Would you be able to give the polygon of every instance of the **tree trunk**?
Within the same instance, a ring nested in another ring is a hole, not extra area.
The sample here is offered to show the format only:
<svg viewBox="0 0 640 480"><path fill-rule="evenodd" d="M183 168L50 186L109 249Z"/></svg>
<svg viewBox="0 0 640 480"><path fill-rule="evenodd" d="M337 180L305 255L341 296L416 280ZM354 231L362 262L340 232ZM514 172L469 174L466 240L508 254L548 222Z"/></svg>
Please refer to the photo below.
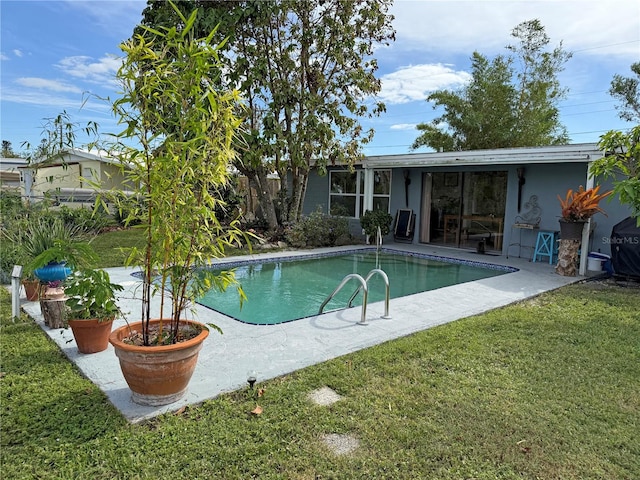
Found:
<svg viewBox="0 0 640 480"><path fill-rule="evenodd" d="M581 242L578 240L574 240L560 239L558 254L558 262L555 269L556 273L565 276L576 276L577 272L578 258L578 252Z"/></svg>
<svg viewBox="0 0 640 480"><path fill-rule="evenodd" d="M267 173L264 168L252 169L254 168L238 168L242 173L247 176L249 183L249 187L255 188L258 199L259 208L257 212L265 221L269 230L274 230L278 227L278 223L272 194L268 182Z"/></svg>
<svg viewBox="0 0 640 480"><path fill-rule="evenodd" d="M308 172L306 169L296 168L292 175L292 189L288 216L289 220L297 222L299 221L302 213L305 194L306 194L306 190L308 177Z"/></svg>
<svg viewBox="0 0 640 480"><path fill-rule="evenodd" d="M41 310L44 320L45 325L48 325L50 329L59 328L64 328L66 316L65 306L66 300L41 300L40 302Z"/></svg>

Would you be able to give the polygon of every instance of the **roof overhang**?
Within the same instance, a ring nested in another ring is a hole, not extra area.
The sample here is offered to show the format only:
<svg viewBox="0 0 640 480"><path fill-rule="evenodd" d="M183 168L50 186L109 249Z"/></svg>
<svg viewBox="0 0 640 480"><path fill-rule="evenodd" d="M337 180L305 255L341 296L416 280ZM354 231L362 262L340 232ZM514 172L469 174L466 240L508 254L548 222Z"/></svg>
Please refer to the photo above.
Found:
<svg viewBox="0 0 640 480"><path fill-rule="evenodd" d="M595 143L583 144L518 148L466 151L417 153L393 155L371 156L364 158L362 164L363 168L390 168L464 166L483 166L570 163L588 163L604 156L604 152L598 149Z"/></svg>

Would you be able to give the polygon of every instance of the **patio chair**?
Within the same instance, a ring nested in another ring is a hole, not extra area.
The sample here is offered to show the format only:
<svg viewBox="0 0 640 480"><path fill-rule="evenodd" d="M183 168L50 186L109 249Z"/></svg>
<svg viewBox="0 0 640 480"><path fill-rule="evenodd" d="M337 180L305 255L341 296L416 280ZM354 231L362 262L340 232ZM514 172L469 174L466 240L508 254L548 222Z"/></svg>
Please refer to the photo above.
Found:
<svg viewBox="0 0 640 480"><path fill-rule="evenodd" d="M412 209L399 209L396 214L394 225L394 241L412 243L414 234L415 220L416 215L413 213Z"/></svg>

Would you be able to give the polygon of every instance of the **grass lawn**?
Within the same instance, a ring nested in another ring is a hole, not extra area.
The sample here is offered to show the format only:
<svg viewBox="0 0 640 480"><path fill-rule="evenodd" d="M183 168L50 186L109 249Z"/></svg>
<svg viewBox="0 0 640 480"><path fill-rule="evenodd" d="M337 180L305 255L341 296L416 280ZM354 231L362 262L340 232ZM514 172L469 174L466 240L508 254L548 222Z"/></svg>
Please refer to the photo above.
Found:
<svg viewBox="0 0 640 480"><path fill-rule="evenodd" d="M139 228L132 228L103 233L92 239L91 243L95 251L99 253L99 267L103 268L123 266L132 249L136 247L140 249L144 247L144 230Z"/></svg>
<svg viewBox="0 0 640 480"><path fill-rule="evenodd" d="M91 241L92 246L99 254L98 267L103 268L123 266L133 247L144 249L144 229L134 227L129 229L117 230L100 234ZM247 249L226 248L225 252L227 256L242 255L249 253Z"/></svg>
<svg viewBox="0 0 640 480"><path fill-rule="evenodd" d="M282 479L639 479L640 473L640 295L638 290L598 284L569 286L528 301L442 326L314 366L258 385L265 393L259 398L248 389L229 394L143 424L129 425L96 387L80 375L42 331L26 317L10 323L10 300L3 288L1 295L0 453L2 478L21 479ZM348 455L336 456L320 441L324 434L349 434L359 439L360 447ZM306 398L310 391L327 385L344 397L329 407L315 405ZM264 410L260 416L250 414L258 403Z"/></svg>

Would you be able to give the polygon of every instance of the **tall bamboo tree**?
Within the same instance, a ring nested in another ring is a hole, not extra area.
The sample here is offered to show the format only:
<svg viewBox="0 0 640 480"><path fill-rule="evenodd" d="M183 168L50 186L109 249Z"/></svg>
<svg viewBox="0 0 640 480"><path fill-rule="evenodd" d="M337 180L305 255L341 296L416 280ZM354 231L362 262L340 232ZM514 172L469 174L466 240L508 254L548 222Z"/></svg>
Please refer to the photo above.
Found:
<svg viewBox="0 0 640 480"><path fill-rule="evenodd" d="M559 119L558 102L566 96L567 90L561 87L558 76L572 55L562 49L562 43L551 51L546 50L550 40L539 20L534 19L520 24L513 29L511 34L518 42L506 47L510 54L496 56L492 61L478 52L472 53L471 80L461 91L440 90L428 96L427 101L433 103L434 108L443 107L445 112L433 121L419 124L417 128L421 133L412 145L413 150L424 146L439 150L463 150L563 144L568 142L568 134Z"/></svg>

